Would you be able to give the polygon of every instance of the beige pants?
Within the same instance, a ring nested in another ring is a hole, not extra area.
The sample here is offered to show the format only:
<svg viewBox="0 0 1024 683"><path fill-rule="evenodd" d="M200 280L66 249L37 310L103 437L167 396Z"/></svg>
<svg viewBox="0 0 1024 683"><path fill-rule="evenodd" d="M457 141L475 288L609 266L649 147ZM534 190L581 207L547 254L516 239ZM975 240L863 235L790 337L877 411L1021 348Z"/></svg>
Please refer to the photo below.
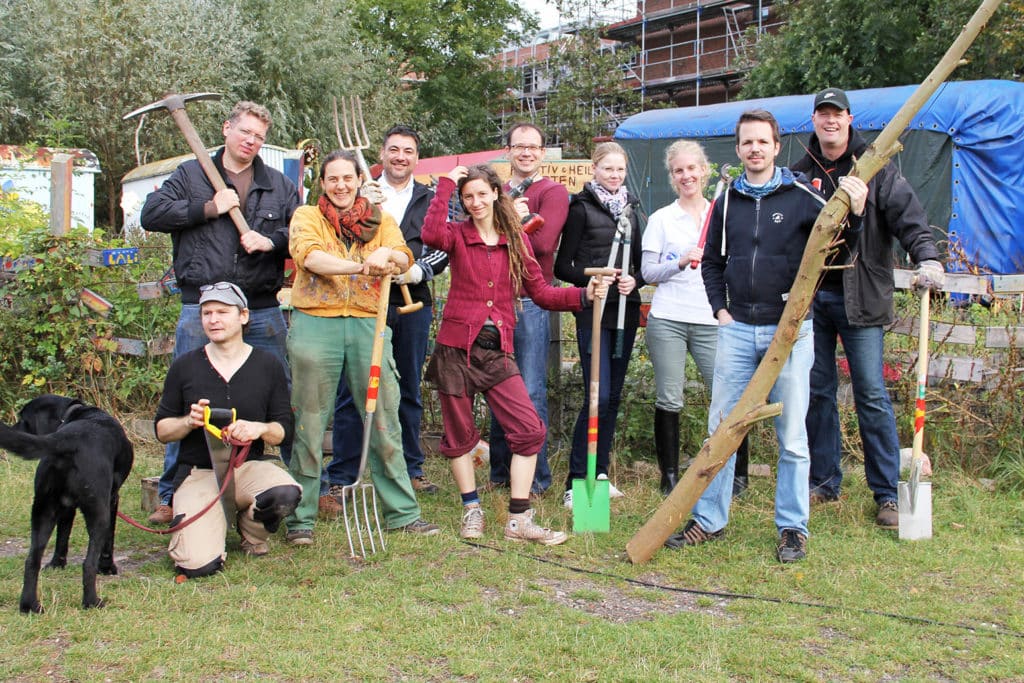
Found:
<svg viewBox="0 0 1024 683"><path fill-rule="evenodd" d="M246 461L234 471L235 504L238 511L237 523L242 538L254 544L265 542L270 535L261 522L257 522L253 517L255 498L263 492L277 486L299 486L286 470L277 465L275 461ZM210 510L189 526L171 535L168 553L177 566L190 570L202 568L219 557L223 560L226 556L225 541L227 522L222 505L218 501ZM195 516L218 494L219 488L214 471L207 469L194 468L173 495L173 515L184 514L186 520Z"/></svg>

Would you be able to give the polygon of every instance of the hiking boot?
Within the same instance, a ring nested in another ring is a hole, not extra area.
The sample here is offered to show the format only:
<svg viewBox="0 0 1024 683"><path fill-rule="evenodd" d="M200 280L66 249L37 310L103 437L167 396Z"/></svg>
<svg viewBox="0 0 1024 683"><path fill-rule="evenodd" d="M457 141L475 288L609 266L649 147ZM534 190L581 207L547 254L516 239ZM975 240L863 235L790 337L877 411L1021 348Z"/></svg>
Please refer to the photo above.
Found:
<svg viewBox="0 0 1024 683"><path fill-rule="evenodd" d="M319 517L323 519L332 520L337 519L343 511L343 507L336 497L328 494L320 496L318 506Z"/></svg>
<svg viewBox="0 0 1024 683"><path fill-rule="evenodd" d="M899 518L897 501L889 500L880 504L878 510L875 521L878 526L884 529L898 529L899 525Z"/></svg>
<svg viewBox="0 0 1024 683"><path fill-rule="evenodd" d="M410 479L415 492L419 493L432 494L439 491L439 486L427 479L425 475L421 475Z"/></svg>
<svg viewBox="0 0 1024 683"><path fill-rule="evenodd" d="M310 529L295 529L287 532L285 539L289 544L296 546L307 546L313 544L313 531Z"/></svg>
<svg viewBox="0 0 1024 683"><path fill-rule="evenodd" d="M399 531L426 536L431 536L440 533L440 527L435 524L429 523L420 518L406 525L389 531Z"/></svg>
<svg viewBox="0 0 1024 683"><path fill-rule="evenodd" d="M783 563L789 563L804 559L806 556L806 543L807 539L806 535L794 529L783 529L781 533L777 550L777 559Z"/></svg>
<svg viewBox="0 0 1024 683"><path fill-rule="evenodd" d="M705 531L694 519L690 519L685 525L682 531L671 536L664 543L665 547L672 548L680 548L684 546L695 546L707 542L719 540L725 536L725 528L712 532Z"/></svg>
<svg viewBox="0 0 1024 683"><path fill-rule="evenodd" d="M749 487L749 481L748 476L734 476L732 495L733 498L736 498L743 494Z"/></svg>
<svg viewBox="0 0 1024 683"><path fill-rule="evenodd" d="M549 546L563 543L569 538L566 533L545 528L536 525L533 519L535 511L531 508L522 513L510 514L504 532L506 539L522 542L534 542Z"/></svg>
<svg viewBox="0 0 1024 683"><path fill-rule="evenodd" d="M245 554L255 557L259 557L267 555L269 552L269 544L266 542L254 543L242 538L241 544L241 548Z"/></svg>
<svg viewBox="0 0 1024 683"><path fill-rule="evenodd" d="M572 510L573 508L573 495L572 490L567 490L563 497L563 505L565 509Z"/></svg>
<svg viewBox="0 0 1024 683"><path fill-rule="evenodd" d="M482 507L478 504L465 505L460 534L461 538L466 539L475 539L483 536L485 523Z"/></svg>
<svg viewBox="0 0 1024 683"><path fill-rule="evenodd" d="M148 523L152 525L169 525L173 518L173 511L171 506L167 504L160 504L149 516L147 519Z"/></svg>

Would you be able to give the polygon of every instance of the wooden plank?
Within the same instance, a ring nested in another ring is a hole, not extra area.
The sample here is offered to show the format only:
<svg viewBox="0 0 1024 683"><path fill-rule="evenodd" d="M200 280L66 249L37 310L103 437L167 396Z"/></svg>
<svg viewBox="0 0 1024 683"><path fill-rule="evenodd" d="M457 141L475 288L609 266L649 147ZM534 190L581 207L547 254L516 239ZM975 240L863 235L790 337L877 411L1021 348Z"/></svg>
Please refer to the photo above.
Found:
<svg viewBox="0 0 1024 683"><path fill-rule="evenodd" d="M50 162L51 174L50 219L50 233L56 236L66 235L71 229L71 221L73 170L73 159L71 155L64 153L53 154Z"/></svg>
<svg viewBox="0 0 1024 683"><path fill-rule="evenodd" d="M1010 274L1006 275L992 275L992 287L993 293L1000 294L1015 294L1024 293L1024 274Z"/></svg>
<svg viewBox="0 0 1024 683"><path fill-rule="evenodd" d="M165 290L161 283L156 281L149 282L141 282L136 285L137 292L139 300L149 300L161 298L165 295Z"/></svg>
<svg viewBox="0 0 1024 683"><path fill-rule="evenodd" d="M972 345L976 344L976 337L977 327L966 325L931 322L929 336L934 341L939 342ZM888 332L917 338L920 324L918 317L904 317L898 319L887 328Z"/></svg>
<svg viewBox="0 0 1024 683"><path fill-rule="evenodd" d="M962 382L980 383L984 380L985 360L971 357L950 357L940 356L929 359L928 378L945 379Z"/></svg>
<svg viewBox="0 0 1024 683"><path fill-rule="evenodd" d="M947 273L945 277L945 283L942 291L969 294L983 295L989 293L989 276L958 273ZM894 269L893 273L896 289L910 289L915 271L908 269Z"/></svg>
<svg viewBox="0 0 1024 683"><path fill-rule="evenodd" d="M147 351L148 355L153 356L164 355L173 353L175 345L175 338L171 335L163 335L151 340L147 344Z"/></svg>
<svg viewBox="0 0 1024 683"><path fill-rule="evenodd" d="M98 267L107 267L128 265L139 262L140 258L138 247L129 247L127 248L116 248L99 250L97 249L88 249L86 253L88 265Z"/></svg>
<svg viewBox="0 0 1024 683"><path fill-rule="evenodd" d="M32 268L42 261L32 256L22 256L15 259L8 257L3 257L0 263L0 270L6 273L15 273Z"/></svg>
<svg viewBox="0 0 1024 683"><path fill-rule="evenodd" d="M86 307L104 317L109 317L110 313L114 307L112 303L97 293L90 289L84 288L79 295L80 300Z"/></svg>
<svg viewBox="0 0 1024 683"><path fill-rule="evenodd" d="M985 328L985 346L988 348L1024 348L1024 327L1016 326L1018 327L991 327Z"/></svg>

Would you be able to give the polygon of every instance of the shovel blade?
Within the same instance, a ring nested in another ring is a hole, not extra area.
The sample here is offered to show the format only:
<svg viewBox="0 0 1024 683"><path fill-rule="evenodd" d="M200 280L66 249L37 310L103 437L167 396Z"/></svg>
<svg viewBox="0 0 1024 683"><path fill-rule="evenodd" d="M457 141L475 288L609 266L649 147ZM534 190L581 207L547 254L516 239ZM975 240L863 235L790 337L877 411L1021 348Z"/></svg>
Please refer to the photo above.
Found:
<svg viewBox="0 0 1024 683"><path fill-rule="evenodd" d="M911 501L912 484L907 482L898 482L898 513L899 519L898 534L899 540L917 540L930 539L932 535L932 491L930 482L920 482L916 485L917 491L913 505Z"/></svg>
<svg viewBox="0 0 1024 683"><path fill-rule="evenodd" d="M597 480L576 479L572 482L573 532L583 532L587 531L607 534L610 530L610 483L607 479Z"/></svg>

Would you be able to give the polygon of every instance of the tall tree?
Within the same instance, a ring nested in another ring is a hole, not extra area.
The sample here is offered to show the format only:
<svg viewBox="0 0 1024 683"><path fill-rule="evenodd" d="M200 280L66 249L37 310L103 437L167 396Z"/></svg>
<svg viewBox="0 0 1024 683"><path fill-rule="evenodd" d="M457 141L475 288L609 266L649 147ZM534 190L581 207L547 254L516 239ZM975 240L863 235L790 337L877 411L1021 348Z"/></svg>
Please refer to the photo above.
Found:
<svg viewBox="0 0 1024 683"><path fill-rule="evenodd" d="M0 6L0 23L7 33L0 58L8 68L0 69L0 130L7 143L44 143L54 138L55 127L70 127L78 133L76 143L97 153L102 169L96 206L106 206L105 214L98 221L117 225L121 176L136 164L134 144L136 121L122 122L122 114L162 97L165 93L216 90L232 96L240 91L246 74L243 46L251 35L248 25L233 6L209 0L62 0L25 0ZM153 114L146 126L142 143L157 154L183 153L188 150L167 116ZM216 120L223 120L224 109L207 105L189 111L200 131L213 130Z"/></svg>
<svg viewBox="0 0 1024 683"><path fill-rule="evenodd" d="M422 153L426 155L477 149L496 144L498 130L490 119L490 110L508 86L506 75L488 58L505 45L514 44L523 32L536 29L536 22L519 4L510 0L494 0L486 3L457 0L393 0L383 3L373 0L352 0L351 4L356 20L356 27L367 44L380 46L387 56L391 71L413 84L416 100L413 110L413 123L425 133Z"/></svg>
<svg viewBox="0 0 1024 683"><path fill-rule="evenodd" d="M978 3L973 0L905 0L899 3L878 2L873 0L849 0L843 3L824 3L793 0L782 0L775 5L784 23L778 34L762 37L752 59L754 63L742 92L744 98L763 97L811 92L830 85L852 89L900 85L917 82L927 74L945 46L953 40ZM972 48L968 64L959 68L955 74L958 79L981 78L1018 78L1024 67L1024 0L1009 0L998 10L990 27Z"/></svg>
<svg viewBox="0 0 1024 683"><path fill-rule="evenodd" d="M551 85L545 107L552 131L556 133L565 151L570 154L589 156L595 137L610 136L622 118L639 110L639 94L628 84L626 66L636 51L634 47L605 44L600 35L600 11L605 3L600 0L562 0L557 4L563 16L576 17L573 34L556 41L546 64Z"/></svg>

